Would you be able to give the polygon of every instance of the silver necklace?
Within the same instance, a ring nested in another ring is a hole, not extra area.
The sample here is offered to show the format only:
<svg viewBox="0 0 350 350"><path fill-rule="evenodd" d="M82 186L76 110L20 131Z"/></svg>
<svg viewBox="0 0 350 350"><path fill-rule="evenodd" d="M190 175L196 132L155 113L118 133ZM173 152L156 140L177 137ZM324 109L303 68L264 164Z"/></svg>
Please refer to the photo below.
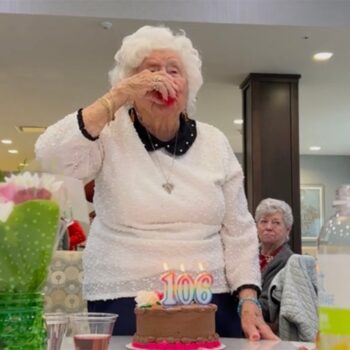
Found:
<svg viewBox="0 0 350 350"><path fill-rule="evenodd" d="M165 180L166 181L162 184L162 188L169 194L172 192L175 186L174 185L170 180L175 162L177 145L178 135L178 131L177 131L175 139L175 144L174 151L172 157L172 162L170 168L169 166L169 171L168 175L166 175L160 163L160 161L156 153L154 153L155 158L157 165L161 172ZM156 150L154 145L152 141L151 135L149 133L147 129L146 129L149 140L154 151L155 152Z"/></svg>

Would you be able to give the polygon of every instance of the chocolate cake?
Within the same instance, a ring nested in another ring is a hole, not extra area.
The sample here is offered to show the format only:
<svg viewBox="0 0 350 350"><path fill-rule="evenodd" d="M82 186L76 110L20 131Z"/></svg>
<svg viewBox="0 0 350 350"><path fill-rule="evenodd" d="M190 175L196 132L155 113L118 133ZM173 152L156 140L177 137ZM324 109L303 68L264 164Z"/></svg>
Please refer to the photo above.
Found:
<svg viewBox="0 0 350 350"><path fill-rule="evenodd" d="M136 333L133 338L133 347L143 349L176 350L195 350L201 348L206 348L211 349L220 347L219 337L215 332L215 313L218 307L213 304L204 305L198 304L191 304L189 305L178 305L170 307L165 307L161 305L154 305L151 307L136 307L135 311L136 317Z"/></svg>

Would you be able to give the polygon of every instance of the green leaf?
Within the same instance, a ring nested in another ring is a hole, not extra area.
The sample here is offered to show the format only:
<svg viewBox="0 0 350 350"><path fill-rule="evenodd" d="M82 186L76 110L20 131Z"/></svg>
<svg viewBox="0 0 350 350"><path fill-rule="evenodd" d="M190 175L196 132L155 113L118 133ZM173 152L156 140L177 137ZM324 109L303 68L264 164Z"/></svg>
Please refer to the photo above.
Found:
<svg viewBox="0 0 350 350"><path fill-rule="evenodd" d="M55 244L60 212L59 207L56 202L48 200L32 200L16 205L6 223L0 222L0 291L6 291L29 292L38 290L45 281L47 274L47 270L51 260Z"/></svg>

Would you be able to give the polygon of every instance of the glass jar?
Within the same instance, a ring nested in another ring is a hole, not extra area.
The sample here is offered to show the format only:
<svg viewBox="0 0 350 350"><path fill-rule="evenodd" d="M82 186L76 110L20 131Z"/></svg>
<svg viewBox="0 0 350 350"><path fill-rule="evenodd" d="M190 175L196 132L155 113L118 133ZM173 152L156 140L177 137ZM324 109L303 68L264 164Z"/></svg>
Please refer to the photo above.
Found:
<svg viewBox="0 0 350 350"><path fill-rule="evenodd" d="M350 276L348 270L350 266L350 185L344 185L338 188L333 205L335 209L335 214L328 219L321 230L318 243L319 285L319 305L320 333L318 346L319 350L350 350Z"/></svg>
<svg viewBox="0 0 350 350"><path fill-rule="evenodd" d="M45 348L46 337L46 333L43 316L43 307L44 303L43 295L40 293L0 293L0 349L9 350L41 350Z"/></svg>

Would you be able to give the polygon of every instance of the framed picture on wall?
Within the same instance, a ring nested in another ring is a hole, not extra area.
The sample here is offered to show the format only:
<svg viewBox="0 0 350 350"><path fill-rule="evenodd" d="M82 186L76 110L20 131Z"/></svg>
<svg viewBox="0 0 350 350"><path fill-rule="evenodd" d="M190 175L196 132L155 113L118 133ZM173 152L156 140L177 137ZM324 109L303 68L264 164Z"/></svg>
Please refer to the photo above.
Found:
<svg viewBox="0 0 350 350"><path fill-rule="evenodd" d="M316 241L317 239L324 221L324 189L322 185L301 185L300 190L301 212L301 220L302 240L306 242L307 241Z"/></svg>

